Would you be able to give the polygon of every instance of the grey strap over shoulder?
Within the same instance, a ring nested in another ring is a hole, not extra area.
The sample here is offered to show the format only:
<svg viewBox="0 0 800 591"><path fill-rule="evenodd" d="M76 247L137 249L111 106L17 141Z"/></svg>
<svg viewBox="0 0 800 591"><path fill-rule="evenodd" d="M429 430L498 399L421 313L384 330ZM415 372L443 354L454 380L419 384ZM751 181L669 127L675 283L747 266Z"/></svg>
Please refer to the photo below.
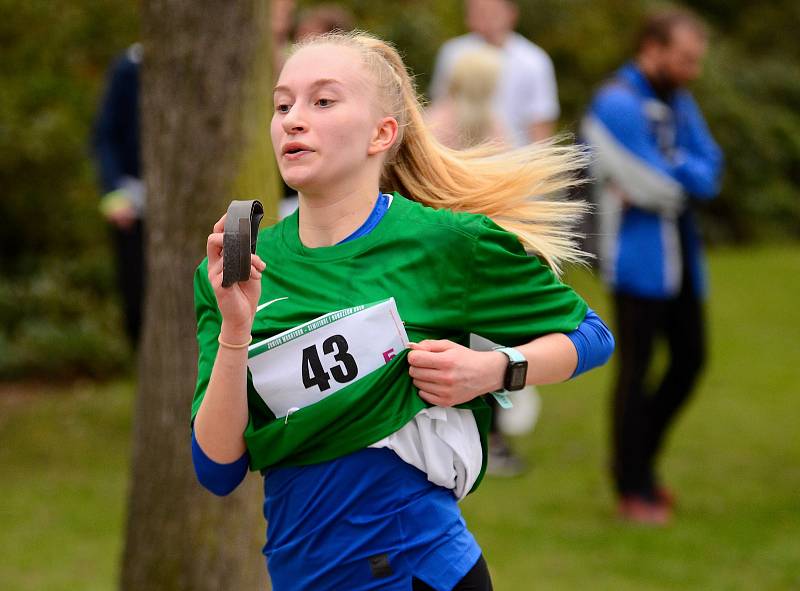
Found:
<svg viewBox="0 0 800 591"><path fill-rule="evenodd" d="M248 280L250 275L251 255L255 253L259 226L264 213L263 206L258 200L233 200L229 206L224 227L223 250L223 276L222 287L229 287L238 282Z"/></svg>

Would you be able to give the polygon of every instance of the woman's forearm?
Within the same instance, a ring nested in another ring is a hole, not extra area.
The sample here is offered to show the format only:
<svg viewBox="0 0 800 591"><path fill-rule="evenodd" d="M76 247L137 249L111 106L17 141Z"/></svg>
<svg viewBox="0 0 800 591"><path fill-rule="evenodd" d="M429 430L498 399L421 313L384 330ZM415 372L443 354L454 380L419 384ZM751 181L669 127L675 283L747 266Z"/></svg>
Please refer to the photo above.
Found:
<svg viewBox="0 0 800 591"><path fill-rule="evenodd" d="M243 434L248 422L247 393L247 347L234 349L220 344L204 398L195 418L194 429L197 442L208 457L218 463L227 463L239 460L246 450ZM221 333L221 340L227 343L236 344L242 343L249 339L249 333L245 335L241 330L227 330L223 322Z"/></svg>
<svg viewBox="0 0 800 591"><path fill-rule="evenodd" d="M410 352L408 356L410 374L421 398L434 405L447 407L463 403L483 394L502 389L509 358L501 351L475 351L449 340L424 340L416 343L409 343ZM553 333L538 338L526 344L515 347L528 360L527 385L547 384L565 381L573 375L578 363L578 354L570 338L560 333Z"/></svg>
<svg viewBox="0 0 800 591"><path fill-rule="evenodd" d="M539 385L556 383L568 380L573 374L577 366L578 360L577 351L571 340L565 334L553 333L538 338L524 345L515 348L528 359L528 369L526 383L530 385Z"/></svg>

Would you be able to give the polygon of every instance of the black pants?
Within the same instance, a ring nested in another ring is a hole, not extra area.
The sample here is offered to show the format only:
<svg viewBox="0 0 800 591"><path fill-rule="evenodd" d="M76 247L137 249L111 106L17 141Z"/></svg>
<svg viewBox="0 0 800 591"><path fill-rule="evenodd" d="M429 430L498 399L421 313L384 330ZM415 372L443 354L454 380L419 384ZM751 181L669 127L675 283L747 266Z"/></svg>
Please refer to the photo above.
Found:
<svg viewBox="0 0 800 591"><path fill-rule="evenodd" d="M617 325L616 335L618 356L617 379L613 394L613 412L612 441L613 455L612 472L619 495L639 494L652 499L658 485L654 464L668 429L679 410L689 398L704 363L705 355L705 330L702 303L685 275L684 288L677 298L666 300L656 300L621 294L614 295ZM667 369L655 386L648 387L646 380L652 364L655 342L662 337L665 341L669 358Z"/></svg>
<svg viewBox="0 0 800 591"><path fill-rule="evenodd" d="M126 333L133 347L137 347L141 331L145 273L144 248L143 249L144 235L142 221L137 221L130 229L122 230L112 226L112 237L116 258L117 281L122 301Z"/></svg>
<svg viewBox="0 0 800 591"><path fill-rule="evenodd" d="M493 589L490 576L486 562L482 554L472 569L456 584L452 591L492 591ZM415 577L412 582L412 591L434 591L433 588Z"/></svg>

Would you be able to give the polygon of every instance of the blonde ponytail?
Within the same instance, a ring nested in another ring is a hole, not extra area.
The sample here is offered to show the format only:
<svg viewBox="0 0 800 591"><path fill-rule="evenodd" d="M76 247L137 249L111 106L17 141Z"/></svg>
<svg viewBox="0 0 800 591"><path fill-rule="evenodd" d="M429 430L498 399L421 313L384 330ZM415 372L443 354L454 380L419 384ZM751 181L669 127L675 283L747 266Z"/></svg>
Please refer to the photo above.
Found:
<svg viewBox="0 0 800 591"><path fill-rule="evenodd" d="M461 151L446 148L434 138L423 119L421 106L411 78L399 54L391 45L366 33L356 31L349 33L333 33L317 36L300 43L295 50L308 45L331 44L352 47L362 55L367 68L374 76L378 89L378 96L386 113L396 118L400 129L398 138L385 163L381 185L382 190L394 190L407 197L430 207L483 214L517 236L527 249L539 255L558 273L565 262L582 262L587 256L577 247L574 227L588 208L584 202L558 200L564 192L580 183L577 173L588 164L585 152L576 147L559 145L554 140L508 151L499 146L487 144Z"/></svg>

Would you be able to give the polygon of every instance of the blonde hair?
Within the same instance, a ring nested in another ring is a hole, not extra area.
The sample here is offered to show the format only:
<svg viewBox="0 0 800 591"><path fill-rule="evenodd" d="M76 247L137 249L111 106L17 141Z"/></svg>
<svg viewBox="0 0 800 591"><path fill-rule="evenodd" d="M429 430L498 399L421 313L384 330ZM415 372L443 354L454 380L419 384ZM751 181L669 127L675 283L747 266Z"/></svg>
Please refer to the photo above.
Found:
<svg viewBox="0 0 800 591"><path fill-rule="evenodd" d="M411 77L397 51L388 43L361 31L347 33L333 32L305 39L294 46L291 54L306 46L330 44L352 48L360 54L378 89L377 96L385 113L395 118L399 124L398 137L385 162L381 182L382 190L393 190L426 206L486 215L502 227L516 235L525 248L541 256L557 274L565 262L583 262L587 255L578 248L573 228L588 208L584 202L556 200L560 195L581 182L577 173L588 164L586 153L577 147L558 145L555 139L508 151L496 145L486 144L460 151L449 149L435 139L423 120L421 105Z"/></svg>
<svg viewBox="0 0 800 591"><path fill-rule="evenodd" d="M498 49L488 46L467 52L454 64L447 86L447 94L453 102L457 124L458 144L463 147L475 146L490 138L496 126L492 103L502 64Z"/></svg>

